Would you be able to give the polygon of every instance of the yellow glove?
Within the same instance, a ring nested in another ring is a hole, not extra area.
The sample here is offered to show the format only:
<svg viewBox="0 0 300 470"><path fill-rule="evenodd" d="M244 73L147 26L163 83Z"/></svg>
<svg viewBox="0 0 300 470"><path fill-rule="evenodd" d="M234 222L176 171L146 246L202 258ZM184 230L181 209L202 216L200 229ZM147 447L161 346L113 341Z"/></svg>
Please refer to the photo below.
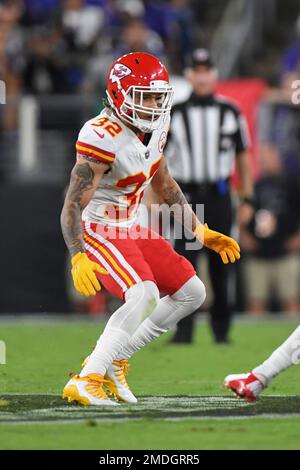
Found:
<svg viewBox="0 0 300 470"><path fill-rule="evenodd" d="M201 224L197 226L194 232L195 236L207 247L213 250L218 253L221 257L224 264L227 264L229 261L233 263L240 258L240 248L237 242L232 238L215 231L209 229L207 224L203 225Z"/></svg>
<svg viewBox="0 0 300 470"><path fill-rule="evenodd" d="M80 294L87 296L96 294L96 292L101 290L101 286L96 276L94 270L100 274L109 274L104 268L100 267L97 263L93 262L88 258L87 254L83 252L79 252L71 259L72 267L71 271L75 288Z"/></svg>

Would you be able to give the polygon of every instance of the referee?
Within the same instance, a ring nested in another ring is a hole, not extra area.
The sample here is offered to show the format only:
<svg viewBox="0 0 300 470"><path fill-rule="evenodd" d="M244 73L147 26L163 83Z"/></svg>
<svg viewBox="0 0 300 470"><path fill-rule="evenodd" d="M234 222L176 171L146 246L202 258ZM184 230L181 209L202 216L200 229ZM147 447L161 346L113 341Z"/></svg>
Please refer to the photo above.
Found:
<svg viewBox="0 0 300 470"><path fill-rule="evenodd" d="M204 221L215 230L230 235L233 222L233 211L230 191L229 180L236 163L240 184L241 203L238 212L238 219L241 224L252 210L252 180L248 164L248 151L249 143L245 120L235 104L213 93L217 80L217 71L207 50L197 48L192 54L192 65L188 77L192 86L192 93L187 100L174 106L171 123L170 135L166 154L172 175L180 185L189 203L195 208L196 204L204 204ZM208 250L209 271L214 297L211 313L211 326L215 341L219 343L229 342L230 321L232 312L228 293L229 267L220 262L218 257L212 252ZM172 342L189 343L192 339L194 316L190 315L180 322ZM175 250L189 259L196 269L198 250L187 251L185 247L187 239L183 238L175 241Z"/></svg>

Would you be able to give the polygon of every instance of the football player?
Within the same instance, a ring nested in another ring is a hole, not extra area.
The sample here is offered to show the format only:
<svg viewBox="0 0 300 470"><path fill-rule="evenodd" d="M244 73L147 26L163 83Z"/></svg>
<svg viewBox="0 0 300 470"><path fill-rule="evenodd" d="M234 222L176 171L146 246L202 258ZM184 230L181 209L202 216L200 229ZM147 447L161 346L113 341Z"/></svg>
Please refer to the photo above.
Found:
<svg viewBox="0 0 300 470"><path fill-rule="evenodd" d="M157 58L143 52L126 54L113 63L108 74L105 107L101 114L85 123L81 130L76 144L77 160L72 172L69 186L61 216L62 231L72 260L72 273L75 289L84 296L95 295L102 284L108 291L122 299L124 303L110 318L103 333L80 373L71 379L64 388L63 397L82 404L101 405L117 405L116 401L109 398L106 391L111 392L120 400L132 403L137 401L127 384L125 376L128 368L128 358L136 351L171 328L180 320L200 307L205 298L205 288L189 261L176 253L168 242L150 229L142 228L137 224L137 210L145 190L150 183L162 203L182 208L181 222L205 245L218 253L225 264L240 258L240 249L236 241L203 225L192 211L178 185L170 175L163 151L167 137L173 93L167 70ZM160 300L159 291L167 295Z"/></svg>
<svg viewBox="0 0 300 470"><path fill-rule="evenodd" d="M300 363L300 325L288 338L284 343L275 350L267 360L247 374L235 374L229 375L225 378L224 383L225 387L232 390L237 396L250 402L255 400L264 388L266 388L277 375L291 366Z"/></svg>

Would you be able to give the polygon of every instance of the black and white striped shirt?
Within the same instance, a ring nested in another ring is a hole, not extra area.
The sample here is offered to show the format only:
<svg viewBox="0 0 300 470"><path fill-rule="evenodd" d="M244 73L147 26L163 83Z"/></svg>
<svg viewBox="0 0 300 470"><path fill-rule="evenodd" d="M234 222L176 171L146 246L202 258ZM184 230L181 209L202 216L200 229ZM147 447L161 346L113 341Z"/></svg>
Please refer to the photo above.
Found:
<svg viewBox="0 0 300 470"><path fill-rule="evenodd" d="M202 98L192 94L188 100L173 107L171 126L166 153L170 172L175 179L183 183L212 183L228 179L232 173L236 155L248 148L249 144L248 129L244 118L236 106L225 98L217 95L212 95Z"/></svg>

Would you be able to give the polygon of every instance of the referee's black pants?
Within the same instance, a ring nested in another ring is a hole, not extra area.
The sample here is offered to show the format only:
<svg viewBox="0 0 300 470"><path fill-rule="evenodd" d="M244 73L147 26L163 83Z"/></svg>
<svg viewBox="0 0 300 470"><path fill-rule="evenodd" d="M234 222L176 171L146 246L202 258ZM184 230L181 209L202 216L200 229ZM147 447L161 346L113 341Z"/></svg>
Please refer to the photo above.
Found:
<svg viewBox="0 0 300 470"><path fill-rule="evenodd" d="M210 323L214 337L216 342L227 342L229 332L232 313L231 299L229 299L229 279L232 273L230 264L225 265L218 254L211 250L205 248L201 250L186 250L186 244L187 240L184 238L175 240L175 250L180 254L186 257L196 269L198 257L205 250L208 257L209 273L214 298L210 313ZM211 229L230 235L233 219L231 196L229 190L221 193L218 189L217 185L211 184L206 185L184 184L179 183L188 201L192 206L194 211L196 208L196 204L204 204L204 220ZM177 326L177 330L171 342L183 342L187 343L192 341L195 315L191 314L179 322Z"/></svg>

